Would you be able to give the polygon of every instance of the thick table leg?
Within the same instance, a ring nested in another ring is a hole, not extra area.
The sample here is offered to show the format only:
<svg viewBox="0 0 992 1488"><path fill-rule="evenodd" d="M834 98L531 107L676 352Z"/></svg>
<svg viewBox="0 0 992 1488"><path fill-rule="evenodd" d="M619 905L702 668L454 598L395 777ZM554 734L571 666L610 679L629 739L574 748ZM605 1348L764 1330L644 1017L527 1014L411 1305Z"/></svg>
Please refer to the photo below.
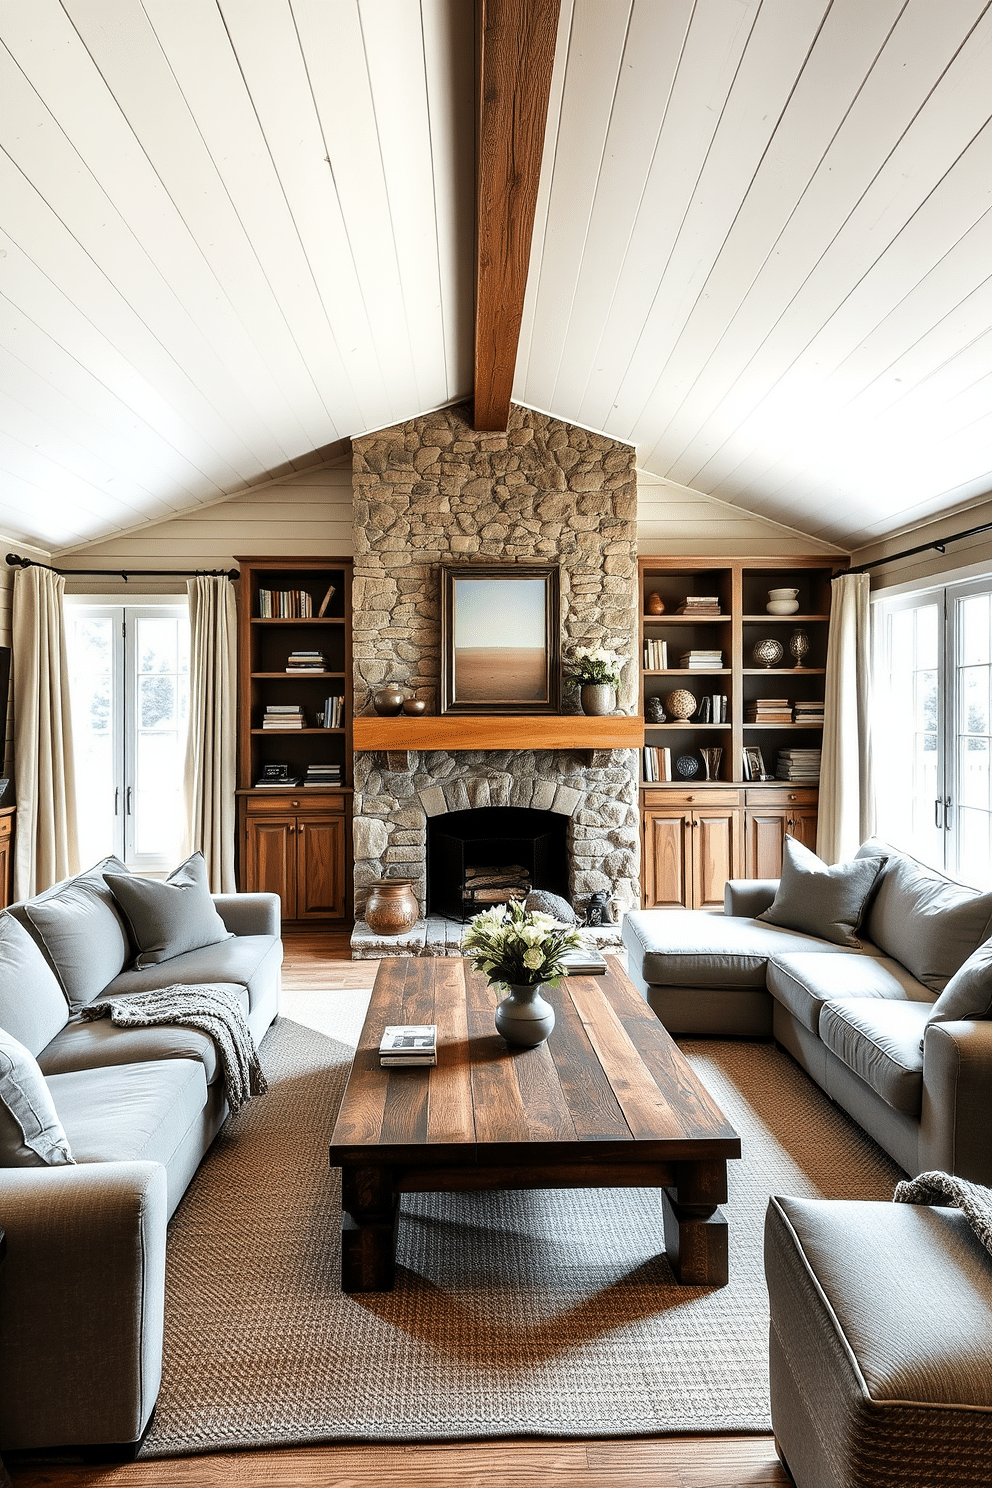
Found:
<svg viewBox="0 0 992 1488"><path fill-rule="evenodd" d="M341 1285L344 1292L384 1291L393 1289L395 1280L395 1254L399 1209L399 1197L394 1188L392 1171L388 1168L370 1167L345 1167L342 1171L342 1232Z"/></svg>
<svg viewBox="0 0 992 1488"><path fill-rule="evenodd" d="M719 1160L702 1160L676 1164L676 1186L662 1188L662 1203L667 1257L678 1280L685 1285L725 1286L729 1280L728 1231L726 1219L718 1207L719 1203L726 1200L726 1162Z"/></svg>

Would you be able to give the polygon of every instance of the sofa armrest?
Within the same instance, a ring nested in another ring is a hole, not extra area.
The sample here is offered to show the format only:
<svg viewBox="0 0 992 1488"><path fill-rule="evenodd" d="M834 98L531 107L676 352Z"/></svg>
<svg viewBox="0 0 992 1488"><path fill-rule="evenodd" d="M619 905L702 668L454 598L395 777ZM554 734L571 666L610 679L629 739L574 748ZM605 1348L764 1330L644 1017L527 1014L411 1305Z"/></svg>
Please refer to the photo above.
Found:
<svg viewBox="0 0 992 1488"><path fill-rule="evenodd" d="M726 882L724 897L724 914L733 917L754 918L772 904L778 888L778 880L743 879L731 879Z"/></svg>
<svg viewBox="0 0 992 1488"><path fill-rule="evenodd" d="M278 895L271 893L213 894L213 902L227 929L236 935L272 935L278 937L281 932L281 902Z"/></svg>
<svg viewBox="0 0 992 1488"><path fill-rule="evenodd" d="M165 1167L155 1162L87 1163L64 1168L0 1168L0 1220L7 1239L7 1253L0 1274L0 1450L138 1442L157 1399L161 1378L168 1199Z"/></svg>
<svg viewBox="0 0 992 1488"><path fill-rule="evenodd" d="M923 1089L919 1159L921 1171L942 1170L984 1185L992 1185L992 1021L977 1020L927 1024L924 1035Z"/></svg>

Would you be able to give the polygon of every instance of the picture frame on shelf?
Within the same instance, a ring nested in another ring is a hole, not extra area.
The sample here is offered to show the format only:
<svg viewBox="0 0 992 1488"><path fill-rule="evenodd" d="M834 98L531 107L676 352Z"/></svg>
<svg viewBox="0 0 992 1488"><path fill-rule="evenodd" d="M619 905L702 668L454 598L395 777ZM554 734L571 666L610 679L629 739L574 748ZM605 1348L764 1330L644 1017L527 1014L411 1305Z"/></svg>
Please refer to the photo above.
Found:
<svg viewBox="0 0 992 1488"><path fill-rule="evenodd" d="M557 565L515 564L511 565L443 564L441 568L442 713L483 714L519 713L556 715L560 710L560 585Z"/></svg>
<svg viewBox="0 0 992 1488"><path fill-rule="evenodd" d="M743 778L748 781L760 781L768 778L760 747L753 745L746 745L743 749Z"/></svg>

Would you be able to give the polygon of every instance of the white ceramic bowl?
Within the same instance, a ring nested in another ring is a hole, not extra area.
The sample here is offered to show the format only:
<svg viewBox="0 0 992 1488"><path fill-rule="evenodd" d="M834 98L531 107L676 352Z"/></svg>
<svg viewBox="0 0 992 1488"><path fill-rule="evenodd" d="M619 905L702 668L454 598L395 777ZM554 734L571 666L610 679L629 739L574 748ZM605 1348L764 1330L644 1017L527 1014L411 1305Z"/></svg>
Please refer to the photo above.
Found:
<svg viewBox="0 0 992 1488"><path fill-rule="evenodd" d="M779 589L773 589L768 591L769 600L775 601L797 599L799 590L796 588L783 588Z"/></svg>
<svg viewBox="0 0 992 1488"><path fill-rule="evenodd" d="M796 613L799 609L799 604L797 599L785 599L773 600L768 602L766 606L766 611L771 614L776 615L788 615Z"/></svg>

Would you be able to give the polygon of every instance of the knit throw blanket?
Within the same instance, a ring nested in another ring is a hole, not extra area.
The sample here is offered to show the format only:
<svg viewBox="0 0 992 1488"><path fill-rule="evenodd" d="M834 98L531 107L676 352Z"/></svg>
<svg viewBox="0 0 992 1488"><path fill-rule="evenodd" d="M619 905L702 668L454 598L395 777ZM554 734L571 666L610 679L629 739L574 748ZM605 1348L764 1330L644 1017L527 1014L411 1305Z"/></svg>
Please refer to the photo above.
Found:
<svg viewBox="0 0 992 1488"><path fill-rule="evenodd" d="M988 1251L992 1254L992 1189L978 1185L942 1171L927 1171L912 1180L900 1182L894 1192L894 1201L928 1205L943 1205L960 1208L967 1218L977 1236Z"/></svg>
<svg viewBox="0 0 992 1488"><path fill-rule="evenodd" d="M195 1028L210 1036L216 1047L227 1100L233 1114L252 1098L267 1091L267 1082L260 1065L256 1046L236 994L231 988L220 985L173 985L165 988L98 1000L81 1009L81 1017L89 1021L108 1015L115 1025L123 1027L145 1027L169 1024Z"/></svg>

